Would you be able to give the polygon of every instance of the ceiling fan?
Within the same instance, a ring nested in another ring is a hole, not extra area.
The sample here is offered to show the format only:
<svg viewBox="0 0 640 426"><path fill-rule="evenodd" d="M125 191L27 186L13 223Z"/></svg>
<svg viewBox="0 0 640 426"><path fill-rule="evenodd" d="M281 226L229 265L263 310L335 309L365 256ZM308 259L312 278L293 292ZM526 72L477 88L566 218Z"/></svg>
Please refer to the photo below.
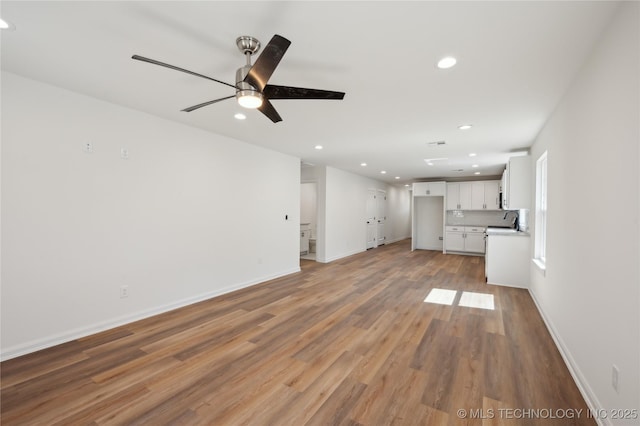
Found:
<svg viewBox="0 0 640 426"><path fill-rule="evenodd" d="M132 59L142 61L176 70L217 82L235 89L235 94L206 102L183 109L182 111L190 112L205 106L235 97L240 105L246 108L257 109L269 118L274 123L282 121L282 119L270 101L280 99L314 99L343 100L345 93L341 92L266 84L292 42L277 34L271 39L253 65L251 65L251 56L258 52L261 46L260 42L256 38L249 36L242 36L237 38L236 43L237 47L246 56L246 65L236 70L236 85L231 84L194 72L165 63L133 54Z"/></svg>

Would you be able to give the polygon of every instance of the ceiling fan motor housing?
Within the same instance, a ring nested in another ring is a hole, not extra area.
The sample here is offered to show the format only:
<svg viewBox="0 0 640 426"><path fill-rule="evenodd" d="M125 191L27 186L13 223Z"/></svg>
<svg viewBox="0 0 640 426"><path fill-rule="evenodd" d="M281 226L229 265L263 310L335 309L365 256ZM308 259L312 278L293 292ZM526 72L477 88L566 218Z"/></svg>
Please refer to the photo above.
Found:
<svg viewBox="0 0 640 426"><path fill-rule="evenodd" d="M236 98L240 104L244 106L242 101L239 99L250 97L260 99L260 103L262 102L263 96L257 89L250 84L244 81L244 79L248 73L251 68L251 65L245 65L245 66L238 68L236 72Z"/></svg>

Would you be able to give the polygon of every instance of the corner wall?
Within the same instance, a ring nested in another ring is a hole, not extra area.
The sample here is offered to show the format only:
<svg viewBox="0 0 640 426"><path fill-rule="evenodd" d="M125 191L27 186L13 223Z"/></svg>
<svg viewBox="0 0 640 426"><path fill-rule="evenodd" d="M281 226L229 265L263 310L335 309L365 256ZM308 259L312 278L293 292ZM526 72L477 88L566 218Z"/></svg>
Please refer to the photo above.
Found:
<svg viewBox="0 0 640 426"><path fill-rule="evenodd" d="M2 136L1 337L0 354L3 360L279 276L299 271L299 248L300 176L299 159L135 111L11 74L2 72ZM128 286L128 297L120 298L120 287ZM92 154L82 151L88 141L93 147ZM127 148L129 159L121 159L121 148Z"/></svg>
<svg viewBox="0 0 640 426"><path fill-rule="evenodd" d="M386 242L391 243L410 237L411 233L410 205L411 201L410 193L406 188L394 186L335 168L325 166L303 167L301 179L305 182L317 182L317 198L318 215L316 256L318 262L330 262L366 250L366 200L369 189L378 189L386 191L387 201Z"/></svg>
<svg viewBox="0 0 640 426"><path fill-rule="evenodd" d="M531 292L592 407L607 410L640 408L640 241L639 237L640 159L640 4L633 2L623 4L556 110L539 135L531 150L533 163L548 149L548 218L546 275L533 265L531 274ZM618 393L612 387L612 367L615 363L620 372ZM602 424L637 424L638 419L612 420L610 415Z"/></svg>

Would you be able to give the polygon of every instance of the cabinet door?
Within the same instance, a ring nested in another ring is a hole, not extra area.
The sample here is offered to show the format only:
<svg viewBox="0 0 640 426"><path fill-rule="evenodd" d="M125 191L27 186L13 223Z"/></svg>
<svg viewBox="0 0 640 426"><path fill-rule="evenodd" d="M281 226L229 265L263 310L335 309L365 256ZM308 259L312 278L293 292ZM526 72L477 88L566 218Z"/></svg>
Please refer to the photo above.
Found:
<svg viewBox="0 0 640 426"><path fill-rule="evenodd" d="M507 210L509 207L509 195L508 183L509 185L508 172L509 174L508 163L507 166L504 171L502 177L502 183L501 187L502 191L502 209Z"/></svg>
<svg viewBox="0 0 640 426"><path fill-rule="evenodd" d="M480 253L485 253L485 241L483 233L466 233L465 244L465 251L469 252Z"/></svg>
<svg viewBox="0 0 640 426"><path fill-rule="evenodd" d="M465 250L464 237L463 232L446 232L446 239L445 243L446 251L459 251L461 252Z"/></svg>
<svg viewBox="0 0 640 426"><path fill-rule="evenodd" d="M413 195L414 197L421 196L425 196L427 195L428 187L428 183L424 182L416 182L418 183L413 183Z"/></svg>
<svg viewBox="0 0 640 426"><path fill-rule="evenodd" d="M471 187L471 209L476 210L483 210L485 205L485 193L484 195L485 190L484 181L480 181L478 182L472 182Z"/></svg>
<svg viewBox="0 0 640 426"><path fill-rule="evenodd" d="M459 184L459 209L463 210L467 210L472 209L472 184L468 182L464 182Z"/></svg>
<svg viewBox="0 0 640 426"><path fill-rule="evenodd" d="M445 196L446 188L446 182L419 182L413 184L413 196Z"/></svg>
<svg viewBox="0 0 640 426"><path fill-rule="evenodd" d="M447 183L447 210L456 210L460 209L459 200L460 184L456 183Z"/></svg>
<svg viewBox="0 0 640 426"><path fill-rule="evenodd" d="M499 210L500 207L499 202L499 181L486 181L484 187L485 209L490 210Z"/></svg>

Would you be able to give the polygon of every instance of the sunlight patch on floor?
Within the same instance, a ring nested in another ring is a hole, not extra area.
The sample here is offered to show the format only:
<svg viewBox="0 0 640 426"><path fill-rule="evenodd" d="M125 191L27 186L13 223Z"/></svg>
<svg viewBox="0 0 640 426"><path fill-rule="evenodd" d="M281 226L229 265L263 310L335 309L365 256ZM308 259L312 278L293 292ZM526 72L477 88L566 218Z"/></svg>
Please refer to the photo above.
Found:
<svg viewBox="0 0 640 426"><path fill-rule="evenodd" d="M458 304L460 306L476 308L483 309L494 310L494 296L491 294L487 294L472 292L466 292L466 291L462 293L460 300Z"/></svg>
<svg viewBox="0 0 640 426"><path fill-rule="evenodd" d="M424 302L431 303L447 305L452 305L458 291L453 290L449 290L436 288L433 288L424 300Z"/></svg>
<svg viewBox="0 0 640 426"><path fill-rule="evenodd" d="M463 307L467 307L491 310L495 310L494 300L494 296L490 294L463 291L457 305ZM452 306L454 302L458 292L455 290L442 289L433 287L423 302Z"/></svg>

